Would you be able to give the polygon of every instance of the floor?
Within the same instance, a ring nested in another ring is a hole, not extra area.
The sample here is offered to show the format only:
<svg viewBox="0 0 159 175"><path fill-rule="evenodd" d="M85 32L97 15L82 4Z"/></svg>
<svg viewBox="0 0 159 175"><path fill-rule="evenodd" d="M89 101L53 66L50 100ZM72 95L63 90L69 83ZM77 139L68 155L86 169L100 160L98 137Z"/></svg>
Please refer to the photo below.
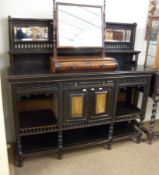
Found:
<svg viewBox="0 0 159 175"><path fill-rule="evenodd" d="M56 155L51 155L33 158L29 158L25 160L23 168L15 168L15 175L151 175L149 174L155 175L159 175L159 139L154 139L152 145L148 145L145 140L141 144L137 144L130 140L114 143L111 151L104 149L102 146L86 148L69 152L65 152L63 160L56 159Z"/></svg>

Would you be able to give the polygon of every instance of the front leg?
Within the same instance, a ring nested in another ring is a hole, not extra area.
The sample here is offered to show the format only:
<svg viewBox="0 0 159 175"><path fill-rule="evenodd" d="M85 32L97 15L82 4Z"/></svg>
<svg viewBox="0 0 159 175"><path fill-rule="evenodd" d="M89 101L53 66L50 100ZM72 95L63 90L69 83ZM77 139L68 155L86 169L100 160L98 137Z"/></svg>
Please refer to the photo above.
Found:
<svg viewBox="0 0 159 175"><path fill-rule="evenodd" d="M17 146L18 156L17 154L16 158L17 156L15 164L17 165L15 166L22 167L23 165L23 158L22 149L21 138L19 135L17 138L17 144L16 142Z"/></svg>
<svg viewBox="0 0 159 175"><path fill-rule="evenodd" d="M107 145L107 149L110 150L111 150L112 146L111 144L112 142L113 136L114 124L112 124L114 123L110 124L109 133Z"/></svg>
<svg viewBox="0 0 159 175"><path fill-rule="evenodd" d="M147 139L149 144L153 143L152 142L153 133L155 124L156 112L157 112L158 100L154 99L153 102L152 114L151 117L149 130L149 134Z"/></svg>
<svg viewBox="0 0 159 175"><path fill-rule="evenodd" d="M60 161L63 157L63 133L64 132L60 131L58 133L58 158Z"/></svg>
<svg viewBox="0 0 159 175"><path fill-rule="evenodd" d="M137 131L137 135L136 138L137 136L136 143L140 144L141 143L142 131L144 118L143 114L140 118L139 127Z"/></svg>

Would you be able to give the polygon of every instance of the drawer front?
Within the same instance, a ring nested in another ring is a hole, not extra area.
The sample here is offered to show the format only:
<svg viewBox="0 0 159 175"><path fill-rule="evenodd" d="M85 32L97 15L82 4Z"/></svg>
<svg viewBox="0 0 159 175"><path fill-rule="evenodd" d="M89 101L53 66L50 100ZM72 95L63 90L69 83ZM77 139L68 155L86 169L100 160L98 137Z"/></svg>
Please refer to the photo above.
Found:
<svg viewBox="0 0 159 175"><path fill-rule="evenodd" d="M47 83L41 82L43 83L36 82L38 83L33 83L19 84L14 86L16 93L34 92L43 91L47 91L58 90L58 84L54 83Z"/></svg>
<svg viewBox="0 0 159 175"><path fill-rule="evenodd" d="M67 82L63 84L63 88L65 89L78 88L76 89L81 88L89 88L100 87L104 86L106 87L110 87L115 86L115 80L109 79L107 80L103 80L89 81L90 80L85 81L81 81Z"/></svg>
<svg viewBox="0 0 159 175"><path fill-rule="evenodd" d="M127 85L125 86L132 85L130 86L134 85L143 84L141 85L149 83L148 82L148 78L146 77L125 77L123 78L122 78L118 80L119 86L123 86Z"/></svg>

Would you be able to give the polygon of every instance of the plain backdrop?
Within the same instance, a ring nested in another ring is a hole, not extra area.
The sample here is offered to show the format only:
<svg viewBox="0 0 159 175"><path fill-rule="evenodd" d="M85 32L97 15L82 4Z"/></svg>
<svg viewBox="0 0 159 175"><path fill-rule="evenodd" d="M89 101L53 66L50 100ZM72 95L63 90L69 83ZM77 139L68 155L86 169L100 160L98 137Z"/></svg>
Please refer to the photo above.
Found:
<svg viewBox="0 0 159 175"><path fill-rule="evenodd" d="M9 50L8 29L8 17L9 15L13 17L22 18L47 18L52 19L53 11L52 0L0 0L0 69L2 76L2 94L0 88L0 149L0 175L8 175L8 167L6 153L6 147L5 143L6 141L4 129L4 122L5 120L6 129L7 141L12 141L14 138L13 130L10 95L9 90L8 84L6 80L6 70L9 65L8 48ZM146 42L144 38L145 36L146 23L148 11L148 6L149 0L106 0L106 21L111 22L121 22L130 23L137 22L137 28L135 49L141 51L138 64L144 64L145 54ZM103 0L64 0L60 2L68 2L84 4L103 5ZM151 111L149 106L148 109L147 116L149 116ZM3 106L4 108L2 108L2 96L3 98ZM3 113L3 109L4 109L4 116Z"/></svg>

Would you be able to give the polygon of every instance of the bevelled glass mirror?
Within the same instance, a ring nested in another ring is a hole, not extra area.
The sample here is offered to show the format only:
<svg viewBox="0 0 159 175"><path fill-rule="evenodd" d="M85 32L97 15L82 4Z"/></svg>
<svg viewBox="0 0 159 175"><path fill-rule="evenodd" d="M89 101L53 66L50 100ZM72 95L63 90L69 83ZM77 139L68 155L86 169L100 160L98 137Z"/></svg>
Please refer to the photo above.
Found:
<svg viewBox="0 0 159 175"><path fill-rule="evenodd" d="M147 40L147 46L145 62L145 66L155 68L155 69L159 69L159 17L150 17L149 24Z"/></svg>
<svg viewBox="0 0 159 175"><path fill-rule="evenodd" d="M48 27L46 26L14 26L14 41L47 41L48 39Z"/></svg>
<svg viewBox="0 0 159 175"><path fill-rule="evenodd" d="M131 38L131 30L121 29L119 29L107 28L105 32L105 41L108 42L130 42Z"/></svg>
<svg viewBox="0 0 159 175"><path fill-rule="evenodd" d="M103 44L103 19L102 6L95 6L76 4L61 3L57 3L57 47L63 48L68 47L97 47L102 48Z"/></svg>

